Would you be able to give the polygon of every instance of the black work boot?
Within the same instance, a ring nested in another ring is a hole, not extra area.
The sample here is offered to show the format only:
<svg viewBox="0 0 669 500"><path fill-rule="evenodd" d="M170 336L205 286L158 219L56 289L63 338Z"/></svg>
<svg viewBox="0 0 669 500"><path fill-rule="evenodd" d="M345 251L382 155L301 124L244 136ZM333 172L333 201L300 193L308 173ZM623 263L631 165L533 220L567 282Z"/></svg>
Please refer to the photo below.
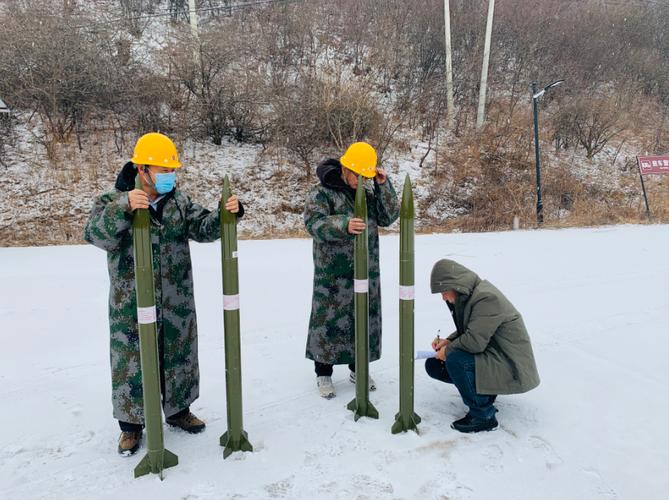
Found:
<svg viewBox="0 0 669 500"><path fill-rule="evenodd" d="M139 448L141 441L142 431L134 432L136 431L123 431L120 436L118 446L118 453L124 456L130 456L135 454Z"/></svg>
<svg viewBox="0 0 669 500"><path fill-rule="evenodd" d="M171 426L180 428L189 433L194 434L202 432L206 427L205 423L198 418L192 413L189 411L184 412L180 412L170 417L166 417L166 423Z"/></svg>
<svg viewBox="0 0 669 500"><path fill-rule="evenodd" d="M455 421L451 424L451 428L464 433L475 433L485 431L490 431L495 430L498 426L498 422L494 415L488 419L481 419L473 417L468 413L465 417Z"/></svg>

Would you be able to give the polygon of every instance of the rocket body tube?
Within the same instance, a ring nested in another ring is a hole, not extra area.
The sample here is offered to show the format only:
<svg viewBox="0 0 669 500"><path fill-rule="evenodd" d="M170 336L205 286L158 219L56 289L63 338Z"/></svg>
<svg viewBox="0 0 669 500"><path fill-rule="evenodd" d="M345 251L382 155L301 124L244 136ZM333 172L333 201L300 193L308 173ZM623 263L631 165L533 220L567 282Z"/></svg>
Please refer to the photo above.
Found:
<svg viewBox="0 0 669 500"><path fill-rule="evenodd" d="M137 310L144 409L144 418L146 433L147 453L134 470L134 474L136 478L149 473L159 473L162 480L162 469L178 465L178 457L164 447L162 420L160 379L158 354L155 294L150 227L150 215L148 209L136 209L133 218L133 248L135 268L135 283L137 303ZM138 173L136 184L136 189L141 189Z"/></svg>
<svg viewBox="0 0 669 500"><path fill-rule="evenodd" d="M240 328L240 311L237 246L237 216L225 209L225 204L231 195L230 180L226 174L220 207L223 289L225 365L226 369L226 384L227 418L228 430L220 438L220 445L224 447L224 459L235 451L252 451L253 449L243 428Z"/></svg>
<svg viewBox="0 0 669 500"><path fill-rule="evenodd" d="M414 411L414 286L415 280L414 271L415 267L414 244L414 204L412 188L408 174L405 180L400 211L400 282L399 305L400 329L399 336L400 362L400 410L396 415L391 431L394 434L412 429L418 432L417 425L422 420Z"/></svg>
<svg viewBox="0 0 669 500"><path fill-rule="evenodd" d="M361 219L365 222L365 230L354 238L354 296L355 318L355 357L356 379L356 397L348 404L347 408L355 413L353 418L357 421L361 416L378 419L379 413L369 400L369 301L368 248L367 209L366 196L362 176L359 175L355 201L355 217Z"/></svg>

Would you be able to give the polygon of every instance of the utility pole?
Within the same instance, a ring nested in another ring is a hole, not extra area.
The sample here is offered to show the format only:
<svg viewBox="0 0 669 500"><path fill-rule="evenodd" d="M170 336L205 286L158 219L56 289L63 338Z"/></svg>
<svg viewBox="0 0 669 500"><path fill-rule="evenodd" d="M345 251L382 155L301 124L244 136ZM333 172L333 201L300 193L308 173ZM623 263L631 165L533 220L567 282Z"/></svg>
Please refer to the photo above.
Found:
<svg viewBox="0 0 669 500"><path fill-rule="evenodd" d="M448 126L452 129L454 125L454 120L455 114L453 92L452 59L451 35L450 20L450 0L444 0L445 37L446 63L446 85L447 95L448 117Z"/></svg>
<svg viewBox="0 0 669 500"><path fill-rule="evenodd" d="M191 28L193 38L197 40L199 38L197 13L195 4L195 0L189 0L189 17Z"/></svg>
<svg viewBox="0 0 669 500"><path fill-rule="evenodd" d="M480 91L476 127L478 129L483 125L485 113L485 108L487 85L488 71L490 52L491 39L494 13L495 0L489 0L484 49L484 53L482 70Z"/></svg>
<svg viewBox="0 0 669 500"><path fill-rule="evenodd" d="M200 62L199 51L199 40L198 21L195 0L189 0L189 16L191 31L194 41L195 45L194 49L194 61L198 67Z"/></svg>

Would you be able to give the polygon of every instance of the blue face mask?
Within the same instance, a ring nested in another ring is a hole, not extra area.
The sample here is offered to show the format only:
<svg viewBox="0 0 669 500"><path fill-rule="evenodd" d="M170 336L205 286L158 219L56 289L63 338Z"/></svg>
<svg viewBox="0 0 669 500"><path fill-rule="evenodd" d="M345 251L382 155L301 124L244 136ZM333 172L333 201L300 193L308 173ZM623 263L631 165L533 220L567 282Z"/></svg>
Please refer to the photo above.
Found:
<svg viewBox="0 0 669 500"><path fill-rule="evenodd" d="M176 182L176 172L170 173L160 173L156 174L155 188L158 194L163 194L168 193L174 189Z"/></svg>

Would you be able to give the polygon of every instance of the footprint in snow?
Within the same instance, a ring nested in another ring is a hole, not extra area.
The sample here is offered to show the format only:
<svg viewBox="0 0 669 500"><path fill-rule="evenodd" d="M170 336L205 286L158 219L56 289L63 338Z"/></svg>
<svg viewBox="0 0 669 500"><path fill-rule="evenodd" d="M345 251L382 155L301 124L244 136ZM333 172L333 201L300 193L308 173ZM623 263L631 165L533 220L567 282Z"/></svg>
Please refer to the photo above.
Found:
<svg viewBox="0 0 669 500"><path fill-rule="evenodd" d="M564 463L563 459L559 456L550 443L544 439L538 436L531 436L528 440L531 446L536 450L540 451L544 455L546 462L546 467L550 470L556 468Z"/></svg>
<svg viewBox="0 0 669 500"><path fill-rule="evenodd" d="M392 495L394 491L392 484L377 480L368 475L363 474L361 475L355 475L352 482L355 489L359 491L362 495L366 494L372 494L374 499L383 494Z"/></svg>
<svg viewBox="0 0 669 500"><path fill-rule="evenodd" d="M494 472L502 472L504 469L503 463L504 453L501 447L497 444L493 444L486 447L482 453L488 463L484 467L487 471Z"/></svg>
<svg viewBox="0 0 669 500"><path fill-rule="evenodd" d="M264 489L268 494L271 498L284 498L288 497L293 487L293 481L294 477L293 476L264 486Z"/></svg>
<svg viewBox="0 0 669 500"><path fill-rule="evenodd" d="M594 479L598 483L595 487L597 494L598 498L601 498L609 500L616 500L618 497L617 493L610 487L605 483L603 478L598 470L594 468L584 468L581 472Z"/></svg>

